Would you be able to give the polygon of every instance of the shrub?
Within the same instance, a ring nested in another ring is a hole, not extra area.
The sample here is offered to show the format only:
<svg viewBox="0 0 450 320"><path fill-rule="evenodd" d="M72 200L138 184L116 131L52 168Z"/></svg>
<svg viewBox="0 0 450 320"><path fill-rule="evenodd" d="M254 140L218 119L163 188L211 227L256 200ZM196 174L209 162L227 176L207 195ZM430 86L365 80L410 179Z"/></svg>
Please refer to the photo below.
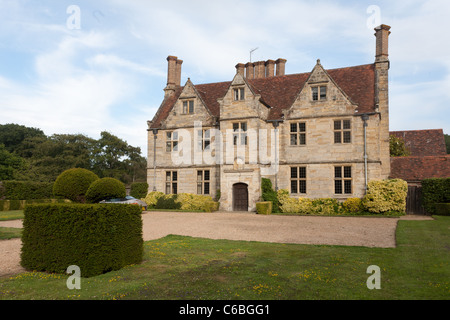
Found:
<svg viewBox="0 0 450 320"><path fill-rule="evenodd" d="M131 184L130 194L131 196L136 198L139 199L145 198L148 192L148 190L149 186L147 182L136 182Z"/></svg>
<svg viewBox="0 0 450 320"><path fill-rule="evenodd" d="M22 240L21 265L29 270L64 273L70 265L80 266L82 277L90 277L111 271L118 270L127 265L141 263L143 255L143 244L141 211L139 207L133 205L113 204L38 204L25 207Z"/></svg>
<svg viewBox="0 0 450 320"><path fill-rule="evenodd" d="M437 215L441 215L450 216L450 203L436 203L435 206L435 214Z"/></svg>
<svg viewBox="0 0 450 320"><path fill-rule="evenodd" d="M272 203L273 208L273 212L280 212L280 207L279 209L280 204L278 198L277 192L273 190L272 183L270 179L266 178L262 178L261 184L262 194L262 199L264 202L267 201L271 201Z"/></svg>
<svg viewBox="0 0 450 320"><path fill-rule="evenodd" d="M0 211L22 210L28 205L32 204L43 203L65 203L70 202L70 200L62 199L32 199L30 200L0 200Z"/></svg>
<svg viewBox="0 0 450 320"><path fill-rule="evenodd" d="M149 209L150 208L156 208L156 205L159 198L164 196L165 194L162 192L157 191L153 191L149 193L148 193L144 200L147 204Z"/></svg>
<svg viewBox="0 0 450 320"><path fill-rule="evenodd" d="M436 211L435 203L446 203L450 202L450 178L442 178L438 179L435 179L426 179L422 181L422 189L423 205L427 213L434 214Z"/></svg>
<svg viewBox="0 0 450 320"><path fill-rule="evenodd" d="M167 195L161 192L157 191L152 191L146 196L144 200L147 204L149 208L158 209L178 209L188 211L199 211L210 212L218 210L219 206L219 203L214 201L210 196L204 195L200 195L185 193L181 193L176 195L172 194Z"/></svg>
<svg viewBox="0 0 450 320"><path fill-rule="evenodd" d="M100 178L102 179L95 180L89 187L86 193L86 200L91 203L96 203L102 200L110 199L115 198L124 198L126 195L126 189L124 184L120 181L114 178Z"/></svg>
<svg viewBox="0 0 450 320"><path fill-rule="evenodd" d="M272 209L273 203L270 201L267 201L263 202L257 202L256 205L256 210L258 214L268 215L272 213Z"/></svg>
<svg viewBox="0 0 450 320"><path fill-rule="evenodd" d="M313 200L306 198L291 198L288 190L284 189L280 189L277 193L277 198L279 202L280 206L280 211L284 213L294 213L307 214L311 213Z"/></svg>
<svg viewBox="0 0 450 320"><path fill-rule="evenodd" d="M65 171L58 176L53 186L53 195L62 197L66 198L75 202L79 202L84 203L86 200L85 195L90 185L99 178L96 174L86 169L78 168L73 168Z"/></svg>
<svg viewBox="0 0 450 320"><path fill-rule="evenodd" d="M177 195L176 202L180 203L181 205L180 209L187 211L196 211L211 212L216 210L216 202L214 202L211 196L203 195L198 195L186 193L182 193Z"/></svg>
<svg viewBox="0 0 450 320"><path fill-rule="evenodd" d="M318 215L333 215L340 214L342 211L342 207L339 201L335 199L327 198L321 198L317 199L313 199L311 204L310 213Z"/></svg>
<svg viewBox="0 0 450 320"><path fill-rule="evenodd" d="M362 201L360 198L347 198L342 204L343 210L348 213L357 213L362 211L363 210Z"/></svg>
<svg viewBox="0 0 450 320"><path fill-rule="evenodd" d="M393 180L371 181L368 184L368 190L362 201L365 210L374 213L384 213L392 211L404 213L406 208L406 200L408 188L406 182L400 179L391 179Z"/></svg>
<svg viewBox="0 0 450 320"><path fill-rule="evenodd" d="M49 183L26 181L4 181L0 187L0 199L11 200L49 199L53 197L53 183Z"/></svg>
<svg viewBox="0 0 450 320"><path fill-rule="evenodd" d="M169 195L164 194L164 195L158 198L155 207L157 209L172 209L174 210L181 209L181 203L177 202L177 195L173 194L167 194Z"/></svg>

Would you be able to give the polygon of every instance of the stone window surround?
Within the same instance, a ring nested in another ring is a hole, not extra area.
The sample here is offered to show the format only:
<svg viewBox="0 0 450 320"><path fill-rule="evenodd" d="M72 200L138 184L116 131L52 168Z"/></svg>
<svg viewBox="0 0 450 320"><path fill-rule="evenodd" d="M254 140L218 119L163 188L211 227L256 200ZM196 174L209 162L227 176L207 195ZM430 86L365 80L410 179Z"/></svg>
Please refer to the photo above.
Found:
<svg viewBox="0 0 450 320"><path fill-rule="evenodd" d="M197 194L209 195L211 190L210 185L211 187L211 171L209 170L197 170Z"/></svg>
<svg viewBox="0 0 450 320"><path fill-rule="evenodd" d="M334 167L334 194L337 195L349 195L353 194L353 165L339 165Z"/></svg>
<svg viewBox="0 0 450 320"><path fill-rule="evenodd" d="M334 143L337 144L351 144L353 139L352 138L352 123L351 119L338 119L340 120L335 120L333 121ZM339 127L335 126L339 123Z"/></svg>
<svg viewBox="0 0 450 320"><path fill-rule="evenodd" d="M165 171L165 193L168 194L177 194L178 188L178 171Z"/></svg>
<svg viewBox="0 0 450 320"><path fill-rule="evenodd" d="M289 170L290 178L290 193L294 195L306 195L307 193L307 167L305 166L290 166L290 172ZM293 188L292 188L294 181L297 192L293 192ZM295 177L292 177L293 173L293 169L295 169Z"/></svg>
<svg viewBox="0 0 450 320"><path fill-rule="evenodd" d="M187 98L182 100L182 110L181 114L183 115L194 114L195 108L195 104L194 99L191 98Z"/></svg>

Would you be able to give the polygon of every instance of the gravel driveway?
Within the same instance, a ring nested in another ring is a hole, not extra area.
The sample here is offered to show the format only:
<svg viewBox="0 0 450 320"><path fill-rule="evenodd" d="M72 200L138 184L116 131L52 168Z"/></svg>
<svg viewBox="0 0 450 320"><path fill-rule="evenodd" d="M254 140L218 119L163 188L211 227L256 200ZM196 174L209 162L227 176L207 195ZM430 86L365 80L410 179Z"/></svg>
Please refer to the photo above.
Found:
<svg viewBox="0 0 450 320"><path fill-rule="evenodd" d="M307 244L356 246L391 248L395 247L395 233L398 221L402 219L432 219L431 217L419 216L406 216L399 218L342 217L257 215L252 213L223 212L205 213L164 212L147 212L142 215L143 221L143 235L144 241L158 239L167 235L172 234L204 238L270 242ZM21 239L0 240L0 276L8 275L26 271L19 265L21 243ZM0 227L11 227L22 228L22 220L10 221L0 222Z"/></svg>

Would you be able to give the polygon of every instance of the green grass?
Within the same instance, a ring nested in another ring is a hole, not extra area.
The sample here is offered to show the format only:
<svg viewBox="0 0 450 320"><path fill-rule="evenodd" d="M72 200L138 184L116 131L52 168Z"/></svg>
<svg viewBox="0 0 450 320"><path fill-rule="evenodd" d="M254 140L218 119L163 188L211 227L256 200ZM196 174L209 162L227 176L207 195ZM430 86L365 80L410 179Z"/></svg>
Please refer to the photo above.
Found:
<svg viewBox="0 0 450 320"><path fill-rule="evenodd" d="M20 228L14 228L4 227L0 227L0 240L4 240L16 238L20 238L21 237L22 229Z"/></svg>
<svg viewBox="0 0 450 320"><path fill-rule="evenodd" d="M24 211L22 210L14 210L12 211L0 211L0 221L15 220L24 218Z"/></svg>
<svg viewBox="0 0 450 320"><path fill-rule="evenodd" d="M50 274L39 272L31 272L0 278L0 299L153 299L182 300L287 299L299 300L316 299L328 300L337 299L354 300L358 299L417 300L450 299L450 217L437 216L431 221L399 221L397 232L397 247L386 249L378 248L284 244L202 239L178 236L168 236L161 239L145 242L144 259L143 263L91 278L81 278L81 290L69 290L66 286L67 275ZM366 272L369 265L378 265L381 270L381 289L368 290L366 283L369 276Z"/></svg>

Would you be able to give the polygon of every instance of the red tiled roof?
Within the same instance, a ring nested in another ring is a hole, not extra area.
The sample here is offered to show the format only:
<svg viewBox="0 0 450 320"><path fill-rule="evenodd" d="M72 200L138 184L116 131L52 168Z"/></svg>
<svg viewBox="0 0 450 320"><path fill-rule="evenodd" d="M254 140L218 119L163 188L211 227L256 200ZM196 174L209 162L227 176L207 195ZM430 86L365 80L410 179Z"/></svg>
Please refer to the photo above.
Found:
<svg viewBox="0 0 450 320"><path fill-rule="evenodd" d="M311 73L302 73L282 76L254 79L246 79L249 84L256 93L261 95L261 101L271 108L269 115L269 120L280 119L284 109L290 108L294 102L297 96L303 88L310 74ZM335 82L358 107L357 109L359 113L373 112L375 107L375 68L373 64L359 66L327 70L326 71ZM232 82L221 82L217 83L194 85L208 108L214 116L219 117L220 115L219 104L217 100L225 95L231 83ZM182 91L183 87L179 87L172 96L165 100L152 121L151 128L159 128L162 121L166 118Z"/></svg>
<svg viewBox="0 0 450 320"><path fill-rule="evenodd" d="M442 129L432 129L430 130L423 130L401 131L396 131L390 132L390 134L402 139L405 141L405 145L411 153L410 156L432 156L445 155L447 154L445 142L444 134Z"/></svg>
<svg viewBox="0 0 450 320"><path fill-rule="evenodd" d="M391 170L390 179L398 178L410 182L421 181L430 178L450 178L450 155L444 155L440 156L428 156L418 157L414 156L408 157L391 157Z"/></svg>

